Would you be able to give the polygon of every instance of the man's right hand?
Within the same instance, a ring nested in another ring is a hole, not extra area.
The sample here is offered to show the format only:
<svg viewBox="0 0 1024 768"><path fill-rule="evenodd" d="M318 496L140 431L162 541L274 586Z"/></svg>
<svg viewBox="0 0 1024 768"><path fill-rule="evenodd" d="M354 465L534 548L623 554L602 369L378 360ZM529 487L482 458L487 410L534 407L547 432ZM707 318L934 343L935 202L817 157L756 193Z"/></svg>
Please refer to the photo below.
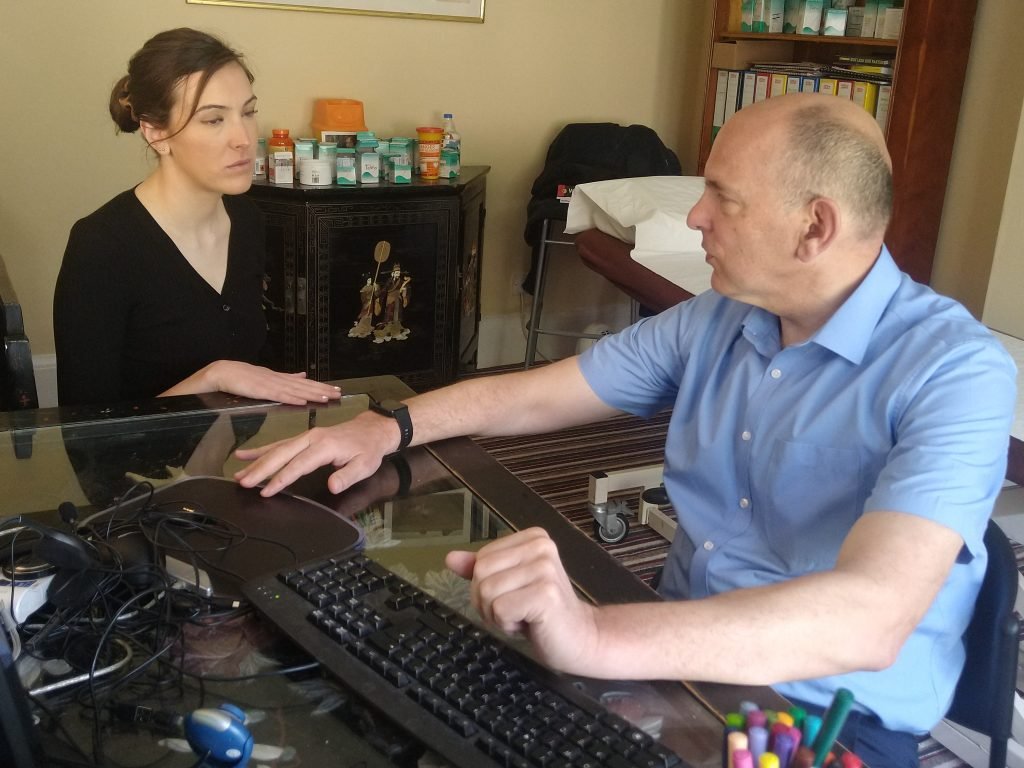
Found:
<svg viewBox="0 0 1024 768"><path fill-rule="evenodd" d="M377 471L384 456L394 451L398 446L400 435L395 420L368 411L345 423L325 428L315 428L295 436L260 447L238 449L235 454L240 460L253 462L234 474L234 478L244 487L253 487L266 480L260 495L272 496L301 477L323 466L332 465L338 468L328 479L328 489L336 495Z"/></svg>
<svg viewBox="0 0 1024 768"><path fill-rule="evenodd" d="M470 590L472 603L486 623L508 634L522 634L528 638L538 659L550 668L575 674L592 675L608 664L598 657L599 644L597 617L598 609L578 598L562 564L555 544L544 529L535 527L499 538L474 552L456 550L448 553L445 561L448 568L461 577L471 580Z"/></svg>

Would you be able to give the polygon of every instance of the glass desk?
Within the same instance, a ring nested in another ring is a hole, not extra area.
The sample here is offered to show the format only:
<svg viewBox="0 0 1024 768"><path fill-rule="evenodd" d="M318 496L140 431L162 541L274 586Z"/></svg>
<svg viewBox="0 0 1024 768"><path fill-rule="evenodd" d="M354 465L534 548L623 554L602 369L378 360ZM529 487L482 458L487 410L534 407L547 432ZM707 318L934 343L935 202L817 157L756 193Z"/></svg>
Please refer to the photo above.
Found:
<svg viewBox="0 0 1024 768"><path fill-rule="evenodd" d="M466 583L445 569L442 558L452 548L473 549L512 530L540 524L550 532L581 595L600 603L657 599L648 587L468 439L457 439L411 449L399 459L386 461L377 473L337 497L326 491L326 468L298 481L289 491L323 505L314 525L268 526L265 538L288 542L288 547L257 542L259 531L246 531L255 540L243 543L226 570L208 569L220 604L213 613L184 623L171 655L150 665L138 681L113 694L121 709L103 708L100 749L123 764L185 766L196 762L191 752L175 752L185 745L151 724L126 722L126 703L177 714L229 701L246 709L258 749L253 765L415 765L416 744L314 669L281 676L272 671L309 662L257 617L232 603L239 582L335 550L354 520L364 531L366 554L473 619ZM108 508L139 481L150 482L161 496L173 481L191 477L229 477L242 464L232 455L235 447L266 444L318 425L337 424L366 409L368 393L379 399L408 397L412 392L393 376L341 381L343 400L327 406L294 407L254 402L222 395L164 399L106 409L50 409L0 415L0 517L29 514L41 522L67 532L56 511L66 502L76 505L79 522ZM648 684L579 680L579 686L640 726L659 732L661 740L695 766L721 765L722 712L734 709L745 698L774 709L785 703L768 689L668 682ZM59 719L81 747L92 755L95 748L92 698L87 690L62 689L41 698L64 713ZM59 680L49 664L28 686L34 688ZM145 638L129 638L136 655L122 673L144 659ZM261 525L256 514L238 524Z"/></svg>

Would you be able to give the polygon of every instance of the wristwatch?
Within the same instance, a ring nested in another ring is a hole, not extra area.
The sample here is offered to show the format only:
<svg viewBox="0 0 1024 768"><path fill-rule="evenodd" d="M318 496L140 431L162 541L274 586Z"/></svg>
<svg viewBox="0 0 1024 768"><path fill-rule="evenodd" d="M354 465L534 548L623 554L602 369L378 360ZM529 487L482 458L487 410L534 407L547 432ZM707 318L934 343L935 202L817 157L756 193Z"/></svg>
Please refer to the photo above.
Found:
<svg viewBox="0 0 1024 768"><path fill-rule="evenodd" d="M406 405L400 401L389 399L377 402L372 396L368 405L371 410L381 415L395 419L399 427L401 436L397 451L401 451L409 445L413 436L413 425Z"/></svg>

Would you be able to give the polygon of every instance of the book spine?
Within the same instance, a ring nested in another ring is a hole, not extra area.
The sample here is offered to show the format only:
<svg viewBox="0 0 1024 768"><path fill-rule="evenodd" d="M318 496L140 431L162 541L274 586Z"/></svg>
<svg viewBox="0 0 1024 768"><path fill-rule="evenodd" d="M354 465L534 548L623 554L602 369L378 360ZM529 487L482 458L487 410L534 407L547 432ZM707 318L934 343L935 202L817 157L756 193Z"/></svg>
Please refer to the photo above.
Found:
<svg viewBox="0 0 1024 768"><path fill-rule="evenodd" d="M780 73L770 73L770 81L769 98L783 95L786 93L787 75Z"/></svg>
<svg viewBox="0 0 1024 768"><path fill-rule="evenodd" d="M853 85L853 92L852 97L853 101L863 108L874 117L876 111L876 107L879 88L877 83L862 81L855 81Z"/></svg>
<svg viewBox="0 0 1024 768"><path fill-rule="evenodd" d="M834 78L822 77L819 80L819 92L825 94L832 95L836 95L837 91L838 80Z"/></svg>
<svg viewBox="0 0 1024 768"><path fill-rule="evenodd" d="M819 79L818 77L808 76L802 76L800 92L813 93L818 91Z"/></svg>
<svg viewBox="0 0 1024 768"><path fill-rule="evenodd" d="M740 108L748 106L754 103L756 86L756 74L753 70L748 70L743 73L740 103Z"/></svg>
<svg viewBox="0 0 1024 768"><path fill-rule="evenodd" d="M853 89L853 80L837 80L836 95L841 98L852 99Z"/></svg>
<svg viewBox="0 0 1024 768"><path fill-rule="evenodd" d="M715 106L712 124L713 128L720 128L724 123L728 84L729 70L718 70Z"/></svg>
<svg viewBox="0 0 1024 768"><path fill-rule="evenodd" d="M786 93L797 93L801 91L801 76L797 75L791 75L787 77Z"/></svg>
<svg viewBox="0 0 1024 768"><path fill-rule="evenodd" d="M738 108L740 94L741 72L736 70L729 70L727 73L727 89L723 121L723 125L734 114Z"/></svg>
<svg viewBox="0 0 1024 768"><path fill-rule="evenodd" d="M766 72L757 72L756 77L754 101L757 102L762 101L768 98L770 87L770 74Z"/></svg>
<svg viewBox="0 0 1024 768"><path fill-rule="evenodd" d="M878 89L877 100L875 112L875 119L884 134L886 132L891 98L892 85L881 85Z"/></svg>

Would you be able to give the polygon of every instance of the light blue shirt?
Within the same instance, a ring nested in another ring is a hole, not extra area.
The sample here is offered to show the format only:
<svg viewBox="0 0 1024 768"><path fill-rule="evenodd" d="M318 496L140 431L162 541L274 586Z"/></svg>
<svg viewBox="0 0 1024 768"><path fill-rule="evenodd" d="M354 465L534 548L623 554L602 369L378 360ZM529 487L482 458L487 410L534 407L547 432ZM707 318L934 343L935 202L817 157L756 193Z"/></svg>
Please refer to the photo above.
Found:
<svg viewBox="0 0 1024 768"><path fill-rule="evenodd" d="M899 511L936 521L960 533L965 545L944 587L890 668L776 685L780 693L827 707L836 688L849 687L861 709L876 713L888 728L921 733L930 729L946 711L963 664L962 633L969 621L986 562L982 536L1005 473L1008 435L1016 398L1015 365L1000 344L962 306L901 274L885 248L859 287L818 332L804 343L782 348L777 316L710 291L599 341L579 359L588 384L607 405L645 417L672 406L666 446L665 484L680 523L659 588L668 599L699 598L734 589L768 584L833 567L845 536L862 513L877 510Z"/></svg>

